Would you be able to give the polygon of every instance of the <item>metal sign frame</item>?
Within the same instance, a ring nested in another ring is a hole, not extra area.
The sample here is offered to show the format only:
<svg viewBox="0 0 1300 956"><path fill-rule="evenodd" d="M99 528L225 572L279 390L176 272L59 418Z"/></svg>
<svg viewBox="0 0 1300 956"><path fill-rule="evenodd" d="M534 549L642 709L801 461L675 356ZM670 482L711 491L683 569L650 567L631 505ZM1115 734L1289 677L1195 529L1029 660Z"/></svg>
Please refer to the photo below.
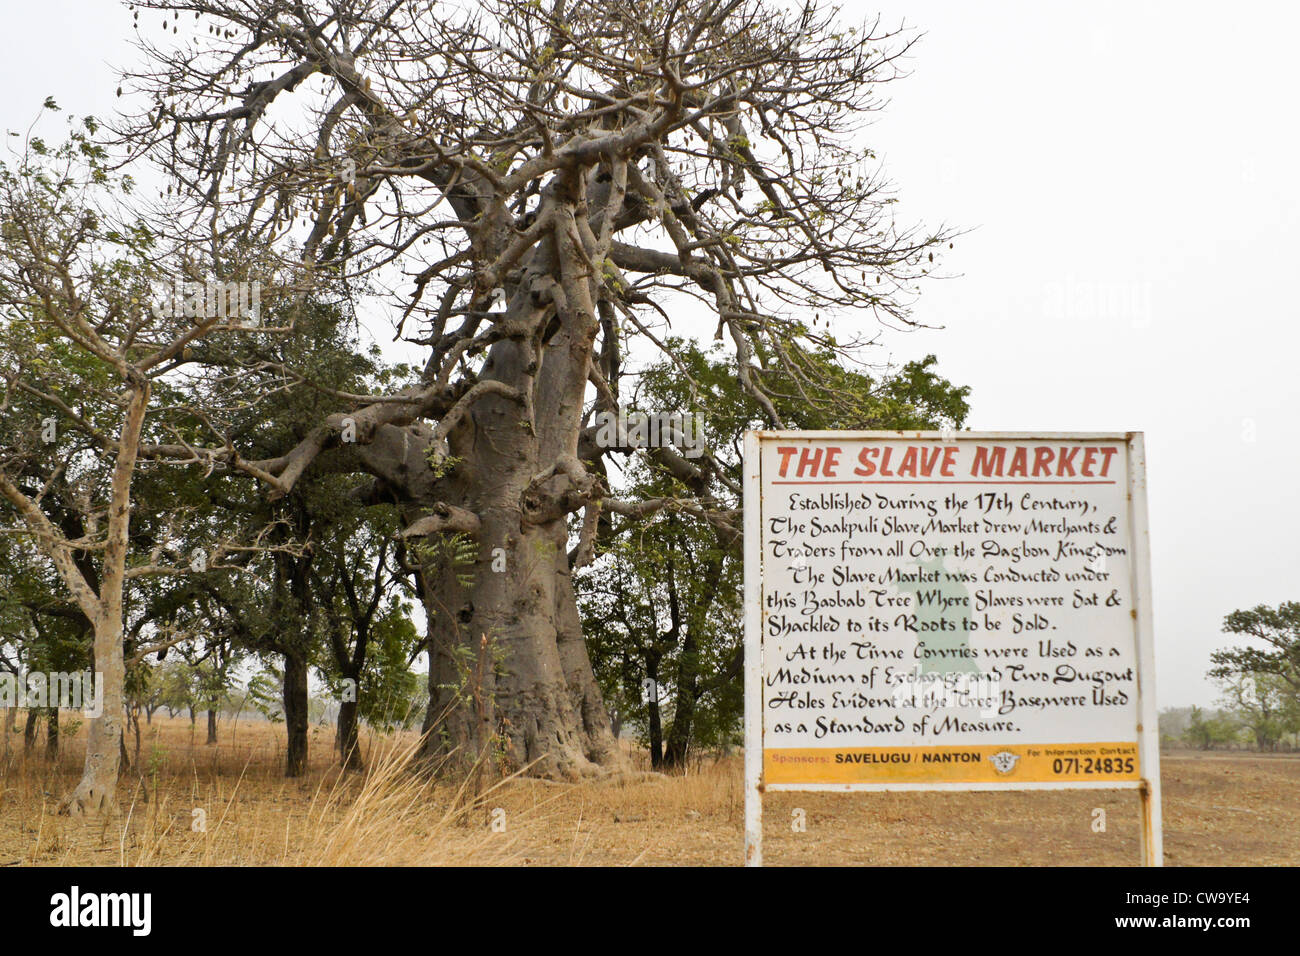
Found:
<svg viewBox="0 0 1300 956"><path fill-rule="evenodd" d="M762 866L762 804L765 791L1044 790L1079 789L1138 790L1141 804L1141 858L1146 866L1163 866L1163 849L1158 724L1154 682L1155 676L1144 433L1037 432L823 431L747 431L744 438L743 487L744 525L744 706L745 866ZM1111 441L1127 445L1129 540L1132 553L1130 568L1136 650L1137 738L1141 778L1137 780L980 783L941 782L766 784L763 778L764 758L763 695L763 589L761 445L766 442L810 439L833 440L992 441Z"/></svg>

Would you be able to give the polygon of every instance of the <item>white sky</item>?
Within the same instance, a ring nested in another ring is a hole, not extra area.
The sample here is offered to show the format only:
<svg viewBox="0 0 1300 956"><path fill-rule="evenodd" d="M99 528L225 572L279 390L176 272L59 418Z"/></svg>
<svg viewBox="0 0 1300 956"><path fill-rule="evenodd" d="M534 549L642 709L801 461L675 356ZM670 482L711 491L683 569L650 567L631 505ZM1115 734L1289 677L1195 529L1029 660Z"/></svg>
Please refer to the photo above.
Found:
<svg viewBox="0 0 1300 956"><path fill-rule="evenodd" d="M972 3L959 0L846 2L854 17L876 12L925 33L909 61L914 75L898 84L870 139L900 190L902 218L971 229L944 263L961 276L926 286L915 316L941 329L886 336L895 361L937 352L942 374L973 387L970 427L985 430L1143 430L1147 434L1159 703L1163 707L1210 702L1214 692L1204 677L1210 650L1227 642L1219 632L1222 616L1235 608L1300 598L1300 447L1284 420L1300 403L1300 307L1294 287L1300 253L1300 177L1295 172L1300 133L1295 117L1294 38L1300 34L1300 7L1254 1L1230 6L1190 2ZM114 64L132 63L130 14L111 0L44 0L35 4L8 3L0 70L0 129L26 131L48 94L70 113L107 115L116 106Z"/></svg>

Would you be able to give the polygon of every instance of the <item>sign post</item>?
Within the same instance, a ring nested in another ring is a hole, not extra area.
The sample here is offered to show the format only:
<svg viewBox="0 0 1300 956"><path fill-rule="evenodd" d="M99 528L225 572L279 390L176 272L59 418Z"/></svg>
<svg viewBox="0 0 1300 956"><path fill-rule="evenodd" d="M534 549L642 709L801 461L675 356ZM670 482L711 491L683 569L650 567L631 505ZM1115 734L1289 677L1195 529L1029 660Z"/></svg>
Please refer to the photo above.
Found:
<svg viewBox="0 0 1300 956"><path fill-rule="evenodd" d="M1140 433L750 432L745 439L745 864L762 864L762 796L774 790L927 790L1134 789L1141 798L1143 862L1160 866L1162 847L1144 452Z"/></svg>

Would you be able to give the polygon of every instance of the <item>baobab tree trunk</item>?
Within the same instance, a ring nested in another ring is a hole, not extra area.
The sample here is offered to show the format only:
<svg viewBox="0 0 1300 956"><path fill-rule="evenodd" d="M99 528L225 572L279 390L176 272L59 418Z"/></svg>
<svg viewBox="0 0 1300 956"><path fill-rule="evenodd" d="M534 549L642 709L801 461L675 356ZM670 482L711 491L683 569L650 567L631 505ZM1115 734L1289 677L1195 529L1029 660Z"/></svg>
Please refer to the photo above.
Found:
<svg viewBox="0 0 1300 956"><path fill-rule="evenodd" d="M564 322L553 335L542 370L534 383L530 370L536 370L525 343L506 341L495 344L482 378L510 382L514 388L548 393L535 407L555 410L532 424L518 401L492 394L480 399L467 423L449 436L451 471L437 482L436 497L475 514L478 557L472 569L427 562L421 575L430 636L430 704L426 722L426 752L443 758L453 751L466 764L493 753L503 756L507 769L529 768L530 773L570 779L624 768L625 762L617 746L583 640L567 555L567 516L571 509L571 477L560 471L538 480L562 461L574 461L593 326L571 329ZM527 299L531 292L524 288L516 296Z"/></svg>
<svg viewBox="0 0 1300 956"><path fill-rule="evenodd" d="M435 428L390 426L374 411L375 425L364 428L355 453L367 469L402 497L407 537L422 537L420 590L428 621L430 702L425 722L425 755L465 766L498 756L503 768L569 780L627 768L616 743L583 640L567 553L569 515L581 510L598 490L577 456L596 322L590 285L593 273L572 240L583 204L572 183L546 187L547 201L557 205L555 239L539 243L515 276L505 281L509 313L499 324L517 331L493 342L481 372L456 407ZM465 541L473 541L469 562L461 564ZM508 214L503 229L513 234Z"/></svg>
<svg viewBox="0 0 1300 956"><path fill-rule="evenodd" d="M514 570L479 574L477 587L467 594L456 584L444 585L426 602L431 630L430 703L425 729L430 733L426 752L443 756L453 751L469 763L492 751L503 755L507 769L521 769L562 779L601 773L601 768L614 768L622 762L579 630L564 628L560 604L573 598L569 588L556 588L557 577L550 569L557 544L555 537L529 533L520 536L506 558L519 564ZM550 559L528 561L531 551L550 548ZM567 609L576 618L576 606Z"/></svg>
<svg viewBox="0 0 1300 956"><path fill-rule="evenodd" d="M291 777L301 776L306 771L308 751L308 664L304 656L294 653L285 654L285 661L282 698L287 732L286 776Z"/></svg>

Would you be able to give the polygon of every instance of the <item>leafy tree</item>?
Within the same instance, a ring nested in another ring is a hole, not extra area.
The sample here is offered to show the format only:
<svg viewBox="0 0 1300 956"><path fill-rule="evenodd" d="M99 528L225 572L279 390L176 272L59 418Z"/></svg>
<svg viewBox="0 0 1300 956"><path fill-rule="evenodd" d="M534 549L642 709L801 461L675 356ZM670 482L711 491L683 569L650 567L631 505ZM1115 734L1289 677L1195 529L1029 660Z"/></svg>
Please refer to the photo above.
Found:
<svg viewBox="0 0 1300 956"><path fill-rule="evenodd" d="M252 675L248 680L245 687L246 693L245 701L272 723L277 723L284 719L283 702L280 690L283 684L283 673L273 666L264 666Z"/></svg>
<svg viewBox="0 0 1300 956"><path fill-rule="evenodd" d="M0 499L32 548L43 552L92 633L94 670L103 689L103 714L90 721L83 776L66 804L73 813L97 814L112 804L121 761L126 671L125 632L127 595L132 579L155 571L154 553L143 559L131 545L132 485L148 434L146 419L155 392L167 393L166 377L191 345L216 330L225 315L195 318L150 307L152 285L166 262L185 258L185 246L164 242L144 220L118 205L132 190L131 178L111 173L104 149L93 142L98 124L90 118L75 126L66 145L53 149L34 137L13 166L0 164L0 342L7 356L6 395L23 397L8 406L0 448Z"/></svg>
<svg viewBox="0 0 1300 956"><path fill-rule="evenodd" d="M335 545L319 553L312 577L323 601L328 624L328 654L324 656L322 669L339 705L336 745L345 769L358 770L363 766L359 745L359 721L364 718L370 724L385 730L410 724L418 681L409 664L424 642L409 619L413 608L405 598L409 590L404 562L406 551L397 533L395 522L357 513L346 524L336 524L331 537Z"/></svg>
<svg viewBox="0 0 1300 956"><path fill-rule="evenodd" d="M1300 695L1292 686L1275 674L1250 673L1220 680L1225 708L1236 724L1250 734L1256 747L1262 751L1273 751L1286 736L1300 731Z"/></svg>
<svg viewBox="0 0 1300 956"><path fill-rule="evenodd" d="M737 741L743 705L742 663L741 446L745 430L761 425L764 413L720 357L686 342L669 340L676 361L655 364L636 377L628 405L653 414L698 414L703 430L698 447L712 449L704 462L712 471L681 468L679 460L632 457L620 480L601 474L622 498L656 503L650 510L626 509L620 524L609 518L596 530L600 559L575 579L594 667L607 700L642 730L654 766L680 767L694 748L717 748ZM930 429L961 426L968 412L967 388L954 386L936 373L934 355L877 376L845 366L832 349L815 356L832 403L811 406L797 393L774 395L781 415L793 427L809 429Z"/></svg>
<svg viewBox="0 0 1300 956"><path fill-rule="evenodd" d="M340 584L343 567L369 561L377 547L389 548L396 528L391 505L369 482L347 474L312 472L285 494L265 499L225 472L192 473L189 484L169 493L193 504L202 520L187 523L178 533L184 553L203 556L203 566L157 592L154 616L184 616L195 633L218 634L194 660L252 653L263 657L283 679L279 712L286 727L286 775L297 776L306 768L310 711L309 679L312 668L333 661L339 613L347 588ZM345 302L312 298L289 314L275 304L265 310L268 324L292 322L302 335L263 340L250 338L195 352L202 371L185 389L189 407L203 409L203 425L242 436L256 453L299 441L310 432L336 390L355 391L382 384L404 370L381 368L373 354L362 354L353 337L354 322ZM288 369L311 378L314 388L282 389ZM216 743L215 708L209 708L209 743ZM356 650L351 629L342 641ZM363 650L354 669L364 669ZM250 541L250 546L232 545L231 541Z"/></svg>
<svg viewBox="0 0 1300 956"><path fill-rule="evenodd" d="M1238 727L1230 720L1217 713L1207 714L1199 707L1193 706L1188 717L1187 728L1183 735L1188 743L1201 750L1209 750L1219 745L1230 743L1236 740Z"/></svg>
<svg viewBox="0 0 1300 956"><path fill-rule="evenodd" d="M192 724L194 723L200 700L197 684L195 668L175 658L154 666L150 684L156 689L161 706L168 711L169 717L174 717L179 713L189 712Z"/></svg>
<svg viewBox="0 0 1300 956"><path fill-rule="evenodd" d="M1240 676L1275 676L1291 687L1293 691L1300 692L1300 602L1283 602L1275 609L1264 605L1248 610L1236 610L1224 618L1223 631L1257 641L1263 645L1221 649L1212 653L1211 658L1214 665L1210 672L1211 677L1230 680Z"/></svg>

